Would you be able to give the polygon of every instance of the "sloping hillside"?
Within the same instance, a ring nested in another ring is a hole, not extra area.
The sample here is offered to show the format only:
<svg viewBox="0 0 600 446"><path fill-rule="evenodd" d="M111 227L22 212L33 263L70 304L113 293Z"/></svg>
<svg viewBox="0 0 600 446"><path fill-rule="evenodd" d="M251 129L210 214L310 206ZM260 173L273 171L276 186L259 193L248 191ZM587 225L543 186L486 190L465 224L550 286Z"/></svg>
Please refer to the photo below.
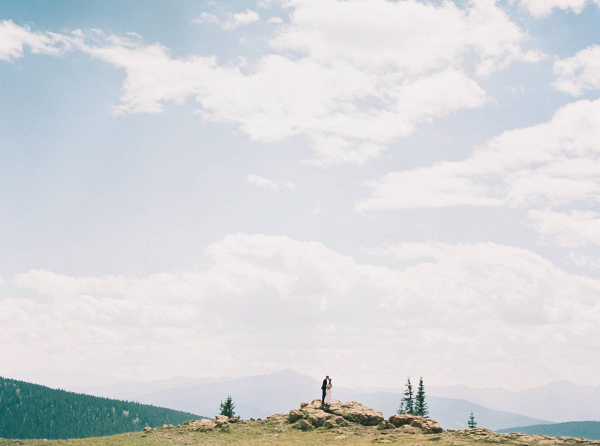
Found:
<svg viewBox="0 0 600 446"><path fill-rule="evenodd" d="M435 420L405 415L393 415L386 421L380 412L356 402L343 403L333 400L331 407L322 407L318 399L310 403L304 402L288 413L274 414L263 420L241 420L237 417L217 416L215 420L201 420L187 422L179 426L170 426L153 429L147 428L142 432L121 434L108 437L50 441L40 440L0 440L0 446L162 446L219 445L286 446L341 445L364 446L378 444L394 444L400 446L483 446L493 444L501 444L505 446L598 446L600 441L561 437L556 438L540 435L530 435L519 433L503 434L480 428L455 431L443 431Z"/></svg>
<svg viewBox="0 0 600 446"><path fill-rule="evenodd" d="M102 436L141 430L146 426L156 427L165 424L180 424L186 421L201 418L193 414L142 404L97 397L53 389L43 386L0 377L0 438L26 439L43 438L50 439L81 438L95 436Z"/></svg>
<svg viewBox="0 0 600 446"><path fill-rule="evenodd" d="M532 435L566 436L590 439L600 440L600 422L596 421L577 421L575 422L571 422L557 423L549 425L533 425L500 430L497 432L505 433L520 432Z"/></svg>

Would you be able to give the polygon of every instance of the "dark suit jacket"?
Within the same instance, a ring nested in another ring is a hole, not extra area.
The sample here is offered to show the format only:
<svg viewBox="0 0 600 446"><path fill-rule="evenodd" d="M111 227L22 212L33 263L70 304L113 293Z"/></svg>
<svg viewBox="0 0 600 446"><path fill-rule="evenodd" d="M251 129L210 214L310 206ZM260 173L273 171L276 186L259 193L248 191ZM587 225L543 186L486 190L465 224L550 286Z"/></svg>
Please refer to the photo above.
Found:
<svg viewBox="0 0 600 446"><path fill-rule="evenodd" d="M324 390L325 390L327 385L328 385L328 380L326 379L324 379L322 385L321 389Z"/></svg>

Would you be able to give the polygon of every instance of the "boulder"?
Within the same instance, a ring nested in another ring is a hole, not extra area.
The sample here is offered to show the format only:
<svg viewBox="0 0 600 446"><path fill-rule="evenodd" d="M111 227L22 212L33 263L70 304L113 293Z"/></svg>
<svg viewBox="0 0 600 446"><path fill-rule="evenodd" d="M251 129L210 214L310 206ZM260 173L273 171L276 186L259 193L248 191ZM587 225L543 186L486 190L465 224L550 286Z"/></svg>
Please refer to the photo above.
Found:
<svg viewBox="0 0 600 446"><path fill-rule="evenodd" d="M229 417L228 417L224 415L216 415L215 417L215 421L218 425L219 424L225 423L229 421Z"/></svg>
<svg viewBox="0 0 600 446"><path fill-rule="evenodd" d="M315 412L308 415L308 419L311 424L316 427L320 427L324 425L325 421L332 417L331 414L321 411L317 412Z"/></svg>
<svg viewBox="0 0 600 446"><path fill-rule="evenodd" d="M394 425L389 422L385 420L378 424L377 428L379 430L394 429L395 427Z"/></svg>
<svg viewBox="0 0 600 446"><path fill-rule="evenodd" d="M305 419L301 419L295 423L293 427L300 430L305 431L312 429L312 427L310 423L306 420Z"/></svg>
<svg viewBox="0 0 600 446"><path fill-rule="evenodd" d="M389 417L388 422L395 427L398 428L402 426L411 426L416 428L420 430L424 433L439 433L443 432L443 430L436 420L431 419L412 415L408 414L404 414L400 415L393 415Z"/></svg>
<svg viewBox="0 0 600 446"><path fill-rule="evenodd" d="M394 415L390 416L388 421L395 427L399 427L405 425L410 425L412 420L416 417L406 414L402 414L404 415Z"/></svg>
<svg viewBox="0 0 600 446"><path fill-rule="evenodd" d="M354 401L343 403L335 399L330 406L323 408L326 412L335 414L340 416L351 422L367 426L377 426L384 420L382 412L368 407Z"/></svg>
<svg viewBox="0 0 600 446"><path fill-rule="evenodd" d="M347 420L340 416L336 416L334 419L337 426L348 426L348 422Z"/></svg>
<svg viewBox="0 0 600 446"><path fill-rule="evenodd" d="M229 422L232 423L236 423L240 421L240 417L238 416L234 416L230 418L229 417Z"/></svg>
<svg viewBox="0 0 600 446"><path fill-rule="evenodd" d="M198 422L194 422L191 429L201 432L209 432L213 431L216 425L214 421L206 419L203 419Z"/></svg>
<svg viewBox="0 0 600 446"><path fill-rule="evenodd" d="M335 420L329 419L328 419L323 423L323 427L326 429L333 429L337 427L337 426L334 421Z"/></svg>
<svg viewBox="0 0 600 446"><path fill-rule="evenodd" d="M294 423L299 420L305 417L301 410L294 409L289 412L288 416L288 420L290 423ZM309 404L307 403L302 403L305 404Z"/></svg>

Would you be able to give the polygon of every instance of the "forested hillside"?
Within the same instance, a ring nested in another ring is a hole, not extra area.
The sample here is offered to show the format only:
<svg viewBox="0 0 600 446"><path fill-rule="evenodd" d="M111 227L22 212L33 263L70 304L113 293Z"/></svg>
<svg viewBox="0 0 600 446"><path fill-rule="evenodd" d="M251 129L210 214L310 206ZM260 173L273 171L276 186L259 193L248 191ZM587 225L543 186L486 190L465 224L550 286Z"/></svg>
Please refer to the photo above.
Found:
<svg viewBox="0 0 600 446"><path fill-rule="evenodd" d="M575 422L567 422L543 425L535 425L498 430L498 432L506 433L515 432L521 432L531 435L535 435L539 434L553 436L567 436L591 439L600 439L600 422L596 421L579 421Z"/></svg>
<svg viewBox="0 0 600 446"><path fill-rule="evenodd" d="M193 414L142 404L97 397L53 389L43 386L0 377L0 438L13 438L28 439L41 438L52 439L81 438L93 436L102 436L141 430L146 426L156 427L165 424L180 424L188 420L202 418Z"/></svg>

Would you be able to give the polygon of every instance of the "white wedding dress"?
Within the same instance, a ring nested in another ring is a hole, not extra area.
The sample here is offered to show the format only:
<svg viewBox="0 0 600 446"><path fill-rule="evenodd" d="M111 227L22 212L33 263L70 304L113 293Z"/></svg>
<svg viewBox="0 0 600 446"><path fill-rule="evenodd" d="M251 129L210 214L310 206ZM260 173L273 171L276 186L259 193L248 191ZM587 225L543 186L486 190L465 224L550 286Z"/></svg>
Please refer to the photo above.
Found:
<svg viewBox="0 0 600 446"><path fill-rule="evenodd" d="M330 388L326 389L325 405L331 405L332 399L332 388Z"/></svg>

